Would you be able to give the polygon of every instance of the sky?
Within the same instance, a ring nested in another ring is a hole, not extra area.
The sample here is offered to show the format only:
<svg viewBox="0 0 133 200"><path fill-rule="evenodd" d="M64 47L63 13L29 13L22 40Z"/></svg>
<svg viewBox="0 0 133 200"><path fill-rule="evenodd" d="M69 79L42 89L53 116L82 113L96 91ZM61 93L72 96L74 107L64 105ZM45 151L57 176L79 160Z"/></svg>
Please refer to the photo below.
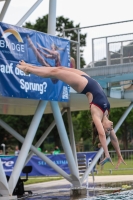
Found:
<svg viewBox="0 0 133 200"><path fill-rule="evenodd" d="M132 2L133 0L77 0L56 0L57 4L56 9L56 15L57 17L62 15L66 18L68 18L74 22L74 25L80 24L80 27L102 24L128 20L133 20ZM85 29L80 32L83 33L87 33L87 46L84 50L84 57L87 64L92 60L91 53L91 40L92 38L114 34L127 33L133 32L133 23L125 23L120 26L110 26L98 29ZM15 25L27 11L37 0L11 0L9 7L5 16L3 22ZM49 13L49 0L43 0L36 10L27 18L26 22L35 23L36 19L45 15ZM104 55L104 49L97 54L97 60ZM104 43L101 41L97 47L97 52L100 46L104 46ZM2 7L5 1L0 1L0 10ZM115 46L116 50L119 47ZM99 53L102 52L103 51L103 53Z"/></svg>

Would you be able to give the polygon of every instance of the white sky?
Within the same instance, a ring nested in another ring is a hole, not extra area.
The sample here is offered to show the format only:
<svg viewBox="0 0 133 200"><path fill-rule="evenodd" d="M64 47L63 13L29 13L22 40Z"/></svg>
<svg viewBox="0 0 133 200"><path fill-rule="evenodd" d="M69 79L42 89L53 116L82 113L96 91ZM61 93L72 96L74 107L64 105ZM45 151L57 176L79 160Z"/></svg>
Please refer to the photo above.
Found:
<svg viewBox="0 0 133 200"><path fill-rule="evenodd" d="M133 19L133 0L78 0L57 0L57 6L56 15L57 17L62 15L66 18L68 18L73 21L74 21L74 25L78 24L79 22L81 27L99 24L109 23L113 22L129 20ZM36 1L37 0L11 0L11 2L6 14L6 15L3 20L3 22L15 25L27 11ZM36 19L45 15L48 14L49 10L49 0L43 0L43 1L38 7L31 15L26 21L28 22L35 23ZM87 28L83 30L82 33L87 33L87 35L91 34L93 34L94 35L89 37L98 37L103 35L111 35L115 28L108 28L106 25L106 30L102 29L98 31L96 29L90 34L90 33ZM91 61L91 58L89 53L90 49L88 45L90 46L90 42L87 42L87 46L84 51L84 56L87 63ZM128 25L129 29L128 31L127 28L124 23L121 30L121 27L117 28L118 30L119 31L114 34L123 33L123 27L125 27L127 33L128 32L133 32L133 24ZM1 8L4 2L2 2L4 1L0 2L0 8Z"/></svg>

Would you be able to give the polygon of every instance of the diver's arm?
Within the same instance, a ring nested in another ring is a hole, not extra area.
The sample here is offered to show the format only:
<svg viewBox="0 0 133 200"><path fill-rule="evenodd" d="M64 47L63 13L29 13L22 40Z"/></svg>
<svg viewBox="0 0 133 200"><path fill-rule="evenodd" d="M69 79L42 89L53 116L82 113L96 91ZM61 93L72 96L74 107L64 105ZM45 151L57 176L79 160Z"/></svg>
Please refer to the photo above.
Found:
<svg viewBox="0 0 133 200"><path fill-rule="evenodd" d="M113 146L116 151L116 152L119 158L120 157L122 156L121 153L118 140L116 135L114 131L114 128L111 132L110 130L110 139Z"/></svg>
<svg viewBox="0 0 133 200"><path fill-rule="evenodd" d="M110 130L110 139L113 146L116 151L116 152L118 156L118 161L116 167L117 169L121 163L127 164L124 162L122 155L121 154L121 153L118 140L116 135L114 131L114 128L111 132Z"/></svg>
<svg viewBox="0 0 133 200"><path fill-rule="evenodd" d="M107 144L106 141L106 137L105 132L102 125L100 118L96 115L92 115L93 121L95 125L98 132L100 142L104 150L105 155L106 157L110 157L108 150Z"/></svg>

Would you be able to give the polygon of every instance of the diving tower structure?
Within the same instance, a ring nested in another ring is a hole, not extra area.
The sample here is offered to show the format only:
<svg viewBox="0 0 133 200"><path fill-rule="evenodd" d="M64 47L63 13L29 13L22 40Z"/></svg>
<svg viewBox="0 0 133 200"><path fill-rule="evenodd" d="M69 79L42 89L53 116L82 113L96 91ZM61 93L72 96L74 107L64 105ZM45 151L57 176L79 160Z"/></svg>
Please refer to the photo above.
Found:
<svg viewBox="0 0 133 200"><path fill-rule="evenodd" d="M0 119L0 125L22 143L22 148L15 165L10 177L9 182L6 181L6 177L3 170L1 161L0 164L0 193L2 196L0 200L5 199L13 199L12 194L17 182L23 167L28 161L34 153L37 155L62 176L72 184L74 188L82 189L82 185L84 181L92 170L100 156L102 155L103 149L101 148L84 174L80 179L78 170L77 161L77 151L76 153L74 134L72 121L71 116L71 112L89 109L88 101L85 95L79 94L70 87L70 94L69 101L60 102L56 101L51 101L39 99L16 98L12 97L5 97L0 93L0 114L11 115L34 115L25 138L22 137L21 134L12 129L10 126ZM123 114L114 129L117 133L117 131L132 109L133 107L133 86L132 82L133 78L133 62L129 63L122 63L114 65L107 63L107 65L98 67L94 66L90 68L86 68L80 69L79 54L77 58L78 68L85 72L93 78L97 80L104 90L107 96L112 108L123 107L127 107L126 111ZM58 130L61 141L68 163L70 174L68 174L59 167L49 159L48 160L47 156L37 150L37 149L42 143L55 125L56 125ZM43 114L53 113L54 117L54 120L38 141L35 146L31 145L34 138L41 119ZM56 0L50 0L49 7L48 32L51 35L55 35L56 21ZM69 141L62 117L62 116L66 111L68 115L69 127L70 141ZM35 8L26 13L25 17L22 18L17 25L21 26L22 24ZM127 87L121 84L117 87L112 86L114 82L120 83L125 82ZM109 144L111 138L107 138L107 143ZM0 87L3 83L0 79ZM36 1L40 3L42 1Z"/></svg>

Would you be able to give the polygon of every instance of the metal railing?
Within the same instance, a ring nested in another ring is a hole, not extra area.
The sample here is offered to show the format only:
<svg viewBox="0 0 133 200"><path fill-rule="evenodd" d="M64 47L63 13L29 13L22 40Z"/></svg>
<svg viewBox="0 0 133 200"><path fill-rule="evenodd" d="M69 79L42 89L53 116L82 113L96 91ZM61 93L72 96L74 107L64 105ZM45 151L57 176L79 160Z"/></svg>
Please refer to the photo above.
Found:
<svg viewBox="0 0 133 200"><path fill-rule="evenodd" d="M100 66L106 66L110 65L128 63L133 62L133 33L130 33L126 34L122 34L110 36L95 38L92 39L92 66L89 67ZM95 59L95 54L97 57L97 50L96 52L97 46L97 41L99 41L102 40L102 44L103 48L100 49L100 50L105 52L104 58L99 60L96 57ZM117 42L116 40L117 37Z"/></svg>
<svg viewBox="0 0 133 200"><path fill-rule="evenodd" d="M126 63L133 62L133 51L131 47L133 46L133 31L132 33L133 20L126 20L128 21L124 21L109 23L97 25L82 27L78 27L74 28L66 29L63 30L63 34L64 38L66 32L76 31L77 33L77 41L69 41L73 44L76 44L76 60L77 68L80 69L80 36L81 30L87 29L88 31L88 35L86 41L88 46L84 48L84 57L86 62L86 66L83 67L89 67L109 65ZM125 53L125 52L128 47L127 53L129 54Z"/></svg>

